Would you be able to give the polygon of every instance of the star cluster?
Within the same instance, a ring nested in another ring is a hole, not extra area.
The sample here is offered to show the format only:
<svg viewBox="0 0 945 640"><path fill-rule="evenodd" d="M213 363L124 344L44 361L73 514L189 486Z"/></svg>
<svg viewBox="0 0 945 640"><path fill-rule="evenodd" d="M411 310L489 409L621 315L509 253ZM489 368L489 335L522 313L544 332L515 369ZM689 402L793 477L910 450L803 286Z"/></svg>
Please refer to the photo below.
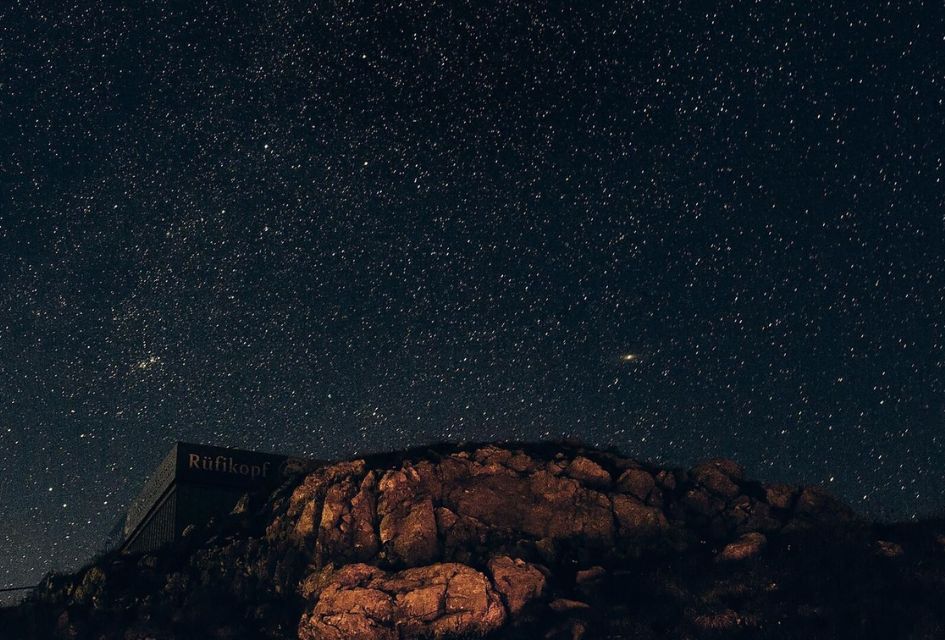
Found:
<svg viewBox="0 0 945 640"><path fill-rule="evenodd" d="M941 8L915 3L743 3L710 11L689 3L545 3L473 2L314 3L285 1L241 3L15 3L0 10L0 569L0 584L31 584L50 569L72 567L100 549L143 480L176 439L332 458L435 441L574 437L658 462L684 464L715 455L737 458L758 478L823 483L861 511L875 517L904 518L941 513L944 501L945 212Z"/></svg>

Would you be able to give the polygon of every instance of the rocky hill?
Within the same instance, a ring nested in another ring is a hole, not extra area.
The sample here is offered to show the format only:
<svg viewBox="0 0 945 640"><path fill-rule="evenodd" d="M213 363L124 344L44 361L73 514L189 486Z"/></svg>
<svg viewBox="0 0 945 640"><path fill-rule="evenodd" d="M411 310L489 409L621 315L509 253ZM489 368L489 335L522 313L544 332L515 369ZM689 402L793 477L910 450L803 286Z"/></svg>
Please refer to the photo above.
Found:
<svg viewBox="0 0 945 640"><path fill-rule="evenodd" d="M439 638L945 638L945 522L893 525L865 522L820 488L750 481L736 462L714 459L688 470L659 468L609 452L562 444L437 447L337 463L291 479L269 497L245 498L226 521L189 534L175 547L150 555L107 554L74 575L50 576L21 606L0 611L2 638L216 639L297 638L308 640Z"/></svg>

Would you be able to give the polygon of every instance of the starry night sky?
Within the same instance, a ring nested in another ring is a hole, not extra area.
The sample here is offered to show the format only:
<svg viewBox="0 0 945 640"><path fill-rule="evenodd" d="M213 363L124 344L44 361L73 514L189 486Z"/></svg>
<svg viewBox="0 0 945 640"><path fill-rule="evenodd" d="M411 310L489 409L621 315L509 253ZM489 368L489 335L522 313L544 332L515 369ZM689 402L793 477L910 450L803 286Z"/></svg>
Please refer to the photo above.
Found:
<svg viewBox="0 0 945 640"><path fill-rule="evenodd" d="M136 0L116 3L12 2L0 8L0 584L33 584L49 569L73 567L98 551L147 475L176 439L333 458L436 441L573 437L662 463L686 465L711 455L734 457L757 478L823 483L863 513L884 519L941 513L945 504L945 170L945 81L940 64L945 24L941 3L743 3L710 11L691 3L591 3L461 2L164 2Z"/></svg>

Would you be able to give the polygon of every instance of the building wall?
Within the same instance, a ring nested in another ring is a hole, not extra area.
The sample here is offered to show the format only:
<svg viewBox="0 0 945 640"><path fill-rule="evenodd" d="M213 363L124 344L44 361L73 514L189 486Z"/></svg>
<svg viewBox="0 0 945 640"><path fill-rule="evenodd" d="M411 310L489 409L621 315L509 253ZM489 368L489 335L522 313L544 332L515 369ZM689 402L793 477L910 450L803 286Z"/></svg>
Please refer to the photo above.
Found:
<svg viewBox="0 0 945 640"><path fill-rule="evenodd" d="M177 534L177 501L178 495L176 486L171 486L154 510L139 525L129 538L124 548L124 552L135 553L153 551L174 540Z"/></svg>
<svg viewBox="0 0 945 640"><path fill-rule="evenodd" d="M205 525L213 518L217 522L229 515L233 508L245 492L212 485L177 484L177 535L179 536L188 525L192 524L198 527Z"/></svg>
<svg viewBox="0 0 945 640"><path fill-rule="evenodd" d="M163 497L170 486L174 483L178 464L178 447L176 444L165 457L148 479L138 494L129 506L124 527L124 533L126 538L148 517L150 513Z"/></svg>
<svg viewBox="0 0 945 640"><path fill-rule="evenodd" d="M126 541L122 548L127 552L143 552L150 551L176 540L188 525L203 526L213 519L218 522L227 516L245 493L262 493L271 491L285 480L286 475L313 468L317 462L271 454L178 442L158 466L129 507L124 530Z"/></svg>

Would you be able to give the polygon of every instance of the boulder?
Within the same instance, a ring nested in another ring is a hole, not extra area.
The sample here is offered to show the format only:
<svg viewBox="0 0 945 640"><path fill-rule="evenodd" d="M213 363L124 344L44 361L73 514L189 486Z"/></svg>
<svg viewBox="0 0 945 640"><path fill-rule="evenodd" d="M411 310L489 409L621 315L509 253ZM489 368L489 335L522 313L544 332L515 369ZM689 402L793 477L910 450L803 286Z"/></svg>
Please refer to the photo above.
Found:
<svg viewBox="0 0 945 640"><path fill-rule="evenodd" d="M725 501L718 496L699 486L688 490L681 500L682 504L688 513L698 516L704 519L711 519L719 515L725 507Z"/></svg>
<svg viewBox="0 0 945 640"><path fill-rule="evenodd" d="M769 484L764 486L766 500L771 507L784 510L791 509L798 492L796 487L787 484L779 483Z"/></svg>
<svg viewBox="0 0 945 640"><path fill-rule="evenodd" d="M360 480L355 476L348 476L326 487L320 521L316 547L323 563L330 558L342 558L357 561L367 560L375 556L379 548L379 542L376 530L376 475L370 471Z"/></svg>
<svg viewBox="0 0 945 640"><path fill-rule="evenodd" d="M824 489L817 486L808 486L801 491L795 501L791 526L796 527L829 524L835 524L852 521L855 517L854 512L846 505L838 500Z"/></svg>
<svg viewBox="0 0 945 640"><path fill-rule="evenodd" d="M612 480L610 475L605 469L595 462L584 456L576 456L567 467L567 475L587 486L598 488L606 488L610 486Z"/></svg>
<svg viewBox="0 0 945 640"><path fill-rule="evenodd" d="M556 613L561 613L579 611L585 611L590 609L590 605L582 601L564 598L556 598L549 604L549 608Z"/></svg>
<svg viewBox="0 0 945 640"><path fill-rule="evenodd" d="M499 593L485 575L468 566L454 563L443 563L408 569L390 574L372 566L361 564L347 565L324 579L322 589L309 595L316 600L302 617L298 629L299 640L396 640L400 638L443 638L490 634L505 624L507 615Z"/></svg>
<svg viewBox="0 0 945 640"><path fill-rule="evenodd" d="M380 497L378 501L379 531L379 538L388 556L392 561L408 566L416 566L431 562L438 554L437 528L432 499L427 495L419 494L416 490L418 484L415 477L409 475L403 470L394 470L384 474L379 484Z"/></svg>
<svg viewBox="0 0 945 640"><path fill-rule="evenodd" d="M718 561L739 561L754 557L761 553L767 545L767 539L762 533L752 532L743 535L733 542L730 543L724 547L717 557Z"/></svg>
<svg viewBox="0 0 945 640"><path fill-rule="evenodd" d="M690 471L690 478L697 483L715 495L728 500L739 495L740 491L737 481L743 479L743 472L740 466L730 461L724 460L713 460L698 465Z"/></svg>
<svg viewBox="0 0 945 640"><path fill-rule="evenodd" d="M743 533L755 531L764 532L773 532L780 528L782 522L771 516L771 508L768 503L764 502L742 495L732 501L725 513L729 528L737 533Z"/></svg>
<svg viewBox="0 0 945 640"><path fill-rule="evenodd" d="M656 482L651 474L644 470L639 468L631 468L624 471L618 479L616 489L621 492L630 494L645 502L656 487Z"/></svg>
<svg viewBox="0 0 945 640"><path fill-rule="evenodd" d="M509 615L517 615L525 605L543 595L546 587L546 579L544 574L535 566L520 559L515 559L505 556L500 556L489 561L488 566L495 589L501 594Z"/></svg>
<svg viewBox="0 0 945 640"><path fill-rule="evenodd" d="M602 591L605 586L608 573L602 566L596 565L586 569L577 571L575 575L575 585L580 593L593 599Z"/></svg>
<svg viewBox="0 0 945 640"><path fill-rule="evenodd" d="M614 514L618 524L618 533L621 538L630 539L636 539L652 537L669 526L666 517L660 509L643 504L635 498L627 495L615 494L612 498Z"/></svg>
<svg viewBox="0 0 945 640"><path fill-rule="evenodd" d="M489 469L480 467L472 469L470 477L445 491L444 499L447 507L459 516L473 519L489 529L517 532L535 538L567 539L576 538L599 543L611 543L614 534L613 519L610 502L606 495L586 488L573 478L557 476L544 469L538 469L524 477L506 468Z"/></svg>
<svg viewBox="0 0 945 640"><path fill-rule="evenodd" d="M656 482L663 490L670 491L674 491L677 486L677 482L676 475L670 470L663 469L657 472L654 477Z"/></svg>

